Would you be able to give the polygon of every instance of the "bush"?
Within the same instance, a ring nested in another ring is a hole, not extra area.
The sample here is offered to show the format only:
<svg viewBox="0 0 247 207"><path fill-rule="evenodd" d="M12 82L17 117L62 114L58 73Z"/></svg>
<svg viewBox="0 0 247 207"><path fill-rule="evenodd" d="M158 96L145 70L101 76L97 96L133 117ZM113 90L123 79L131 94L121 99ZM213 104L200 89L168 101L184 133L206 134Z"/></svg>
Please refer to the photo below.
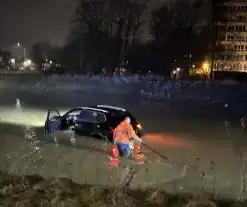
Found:
<svg viewBox="0 0 247 207"><path fill-rule="evenodd" d="M240 203L236 201L208 200L201 198L195 198L190 195L175 195L169 194L159 189L138 190L110 188L99 186L80 185L73 182L69 178L49 179L45 179L37 175L27 176L20 176L10 175L6 173L0 172L0 206L23 206L27 207L38 206L53 206L83 206L87 207L91 206L93 207L102 206L100 207L108 206L129 207L138 205L143 207L148 206L156 207L160 206L167 207L225 207L243 207L247 205L247 203Z"/></svg>

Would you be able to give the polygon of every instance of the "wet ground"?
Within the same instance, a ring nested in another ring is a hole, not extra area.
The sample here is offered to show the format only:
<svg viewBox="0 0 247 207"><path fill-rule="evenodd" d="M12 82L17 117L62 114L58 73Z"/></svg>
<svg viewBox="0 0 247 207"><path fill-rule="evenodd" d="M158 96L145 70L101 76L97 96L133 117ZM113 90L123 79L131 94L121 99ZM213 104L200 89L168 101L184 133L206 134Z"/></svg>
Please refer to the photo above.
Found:
<svg viewBox="0 0 247 207"><path fill-rule="evenodd" d="M238 159L242 151L246 151L246 136L241 130L240 117L232 116L224 106L202 106L174 103L159 103L140 101L134 98L108 95L104 96L97 94L67 94L50 92L34 93L22 91L2 91L0 105L1 162L0 167L13 173L29 174L36 173L46 176L67 176L80 183L119 185L126 175L130 166L136 171L136 176L130 184L134 187L163 187L171 191L178 191L183 190L197 192L205 191L209 192L235 196L241 189L241 163ZM128 160L122 160L120 169L110 169L107 165L108 157L105 151L106 146L104 142L99 140L94 140L69 133L59 134L48 140L43 135L43 124L46 118L48 108L56 108L62 113L75 106L93 105L95 104L104 104L120 106L128 109L138 118L145 131L145 144L159 152L170 157L171 161L163 162L161 157L143 146L142 150L150 161L143 165L139 166ZM21 108L15 106L16 98L20 98Z"/></svg>

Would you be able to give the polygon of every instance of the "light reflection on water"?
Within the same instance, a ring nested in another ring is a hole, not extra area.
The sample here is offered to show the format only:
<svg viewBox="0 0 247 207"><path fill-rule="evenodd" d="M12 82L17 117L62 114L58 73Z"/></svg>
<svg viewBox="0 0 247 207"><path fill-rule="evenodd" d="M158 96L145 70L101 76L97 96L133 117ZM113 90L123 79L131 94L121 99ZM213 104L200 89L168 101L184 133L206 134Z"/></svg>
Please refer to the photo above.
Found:
<svg viewBox="0 0 247 207"><path fill-rule="evenodd" d="M147 133L149 134L145 134L144 139L146 142L151 143L153 144L151 145L162 146L173 148L181 148L188 147L192 146L192 143L186 141L176 136L168 134L160 133Z"/></svg>
<svg viewBox="0 0 247 207"><path fill-rule="evenodd" d="M32 108L28 108L18 107L12 106L14 107L0 107L0 123L5 124L17 125L24 126L35 127L39 127L44 126L45 121L47 117L48 108L47 110L45 110ZM62 110L58 110L62 116L67 110L65 109L60 109Z"/></svg>

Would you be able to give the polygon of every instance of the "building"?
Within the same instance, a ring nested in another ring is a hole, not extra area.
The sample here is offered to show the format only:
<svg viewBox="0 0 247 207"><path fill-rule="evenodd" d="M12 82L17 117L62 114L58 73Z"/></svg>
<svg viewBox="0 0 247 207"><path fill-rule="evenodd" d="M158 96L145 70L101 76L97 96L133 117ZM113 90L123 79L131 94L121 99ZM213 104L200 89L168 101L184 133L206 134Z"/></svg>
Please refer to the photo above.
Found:
<svg viewBox="0 0 247 207"><path fill-rule="evenodd" d="M247 0L213 0L213 11L214 17L213 19L215 27L216 35L216 41L214 61L214 65L213 70L216 71L246 72L247 72Z"/></svg>
<svg viewBox="0 0 247 207"><path fill-rule="evenodd" d="M11 53L7 51L0 50L0 69L6 69L10 67L11 65Z"/></svg>

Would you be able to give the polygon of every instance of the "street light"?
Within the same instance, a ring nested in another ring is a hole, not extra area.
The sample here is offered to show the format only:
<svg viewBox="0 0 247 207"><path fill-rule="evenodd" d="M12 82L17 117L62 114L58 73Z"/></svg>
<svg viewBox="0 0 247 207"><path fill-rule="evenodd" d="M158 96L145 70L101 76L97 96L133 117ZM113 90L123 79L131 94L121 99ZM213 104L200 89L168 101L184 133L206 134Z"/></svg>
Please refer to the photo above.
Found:
<svg viewBox="0 0 247 207"><path fill-rule="evenodd" d="M13 66L15 69L15 59L13 58L9 61L11 61L12 68Z"/></svg>
<svg viewBox="0 0 247 207"><path fill-rule="evenodd" d="M204 61L202 65L202 72L203 72L205 76L206 74L209 78L210 74L210 65L208 61Z"/></svg>
<svg viewBox="0 0 247 207"><path fill-rule="evenodd" d="M23 59L25 60L26 53L26 49L23 45ZM17 47L21 47L21 45L18 41L17 46Z"/></svg>
<svg viewBox="0 0 247 207"><path fill-rule="evenodd" d="M28 60L26 61L27 65L31 65L31 60Z"/></svg>
<svg viewBox="0 0 247 207"><path fill-rule="evenodd" d="M13 65L15 63L15 59L14 58L10 60Z"/></svg>
<svg viewBox="0 0 247 207"><path fill-rule="evenodd" d="M24 61L23 64L24 67L27 67L31 66L32 62L29 58L28 60Z"/></svg>
<svg viewBox="0 0 247 207"><path fill-rule="evenodd" d="M209 68L209 63L208 62L204 62L203 65L204 70L205 69Z"/></svg>

